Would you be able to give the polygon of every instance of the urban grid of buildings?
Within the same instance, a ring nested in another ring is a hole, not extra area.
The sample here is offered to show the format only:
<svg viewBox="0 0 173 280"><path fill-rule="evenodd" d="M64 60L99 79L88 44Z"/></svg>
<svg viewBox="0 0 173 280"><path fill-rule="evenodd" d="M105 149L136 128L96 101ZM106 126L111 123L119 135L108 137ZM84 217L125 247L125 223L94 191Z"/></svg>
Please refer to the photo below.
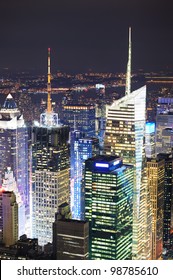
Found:
<svg viewBox="0 0 173 280"><path fill-rule="evenodd" d="M39 108L35 108L25 88L20 98L17 93L13 99L14 87L10 90L0 110L0 259L42 259L77 260L150 260L173 259L173 99L170 95L160 96L153 103L152 94L147 101L147 88L145 84L132 91L131 54L131 28L129 28L129 44L126 83L120 83L124 90L119 96L113 95L111 101L107 99L105 85L97 82L95 92L95 103L84 100L80 93L85 87L78 89L75 96L74 90L67 90L62 99L61 109L57 111L56 102L52 101L53 90L51 86L50 47L48 51L47 102L42 100ZM15 92L19 91L19 83L15 84ZM78 99L75 97L79 91Z"/></svg>

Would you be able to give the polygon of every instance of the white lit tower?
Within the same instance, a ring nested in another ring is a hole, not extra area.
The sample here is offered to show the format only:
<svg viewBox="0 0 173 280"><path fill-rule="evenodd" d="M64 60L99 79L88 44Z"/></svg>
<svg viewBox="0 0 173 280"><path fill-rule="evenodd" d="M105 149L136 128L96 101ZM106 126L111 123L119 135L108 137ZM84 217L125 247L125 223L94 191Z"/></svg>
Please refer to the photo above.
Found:
<svg viewBox="0 0 173 280"><path fill-rule="evenodd" d="M16 191L14 190L16 196L20 196L20 202L18 210L19 212L19 236L25 233L27 221L27 217L29 217L29 197L28 174L28 135L27 128L24 121L23 116L19 110L11 94L9 94L6 99L0 111L0 183L2 186L3 181L6 177L7 168L10 168L14 176L14 180L17 187Z"/></svg>
<svg viewBox="0 0 173 280"><path fill-rule="evenodd" d="M150 232L151 219L149 195L146 178L146 168L144 144L145 128L146 118L145 120L146 108L146 85L132 92L131 91L131 28L129 28L129 54L127 68L125 96L120 99L115 101L107 110L107 120L105 137L104 148L104 153L107 155L118 155L122 158L124 163L134 165L135 169L135 176L133 194L133 233L132 256L133 259L150 259L151 231Z"/></svg>
<svg viewBox="0 0 173 280"><path fill-rule="evenodd" d="M34 126L32 130L32 160L31 164L32 172L32 214L32 235L34 238L38 238L39 245L43 246L47 243L52 241L52 225L55 219L55 213L57 212L58 206L65 202L69 203L69 173L70 169L69 152L69 147L68 143L69 137L69 127L61 125L58 120L58 115L52 111L51 100L51 85L50 62L50 47L48 50L48 81L47 88L48 94L47 105L47 109L45 113L41 114L40 119L40 124Z"/></svg>

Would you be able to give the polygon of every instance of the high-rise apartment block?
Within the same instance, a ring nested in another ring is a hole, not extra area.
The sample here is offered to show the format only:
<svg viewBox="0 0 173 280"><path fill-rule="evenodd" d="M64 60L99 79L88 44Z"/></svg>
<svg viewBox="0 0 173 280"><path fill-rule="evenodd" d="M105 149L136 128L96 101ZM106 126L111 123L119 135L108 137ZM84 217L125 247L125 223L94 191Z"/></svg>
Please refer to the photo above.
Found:
<svg viewBox="0 0 173 280"><path fill-rule="evenodd" d="M90 251L90 259L96 260L97 259L131 259L132 255L132 221L133 217L132 213L133 195L134 171L133 166L124 164L121 158L117 156L98 156L85 161L85 176L84 180L85 188L85 219L89 221Z"/></svg>

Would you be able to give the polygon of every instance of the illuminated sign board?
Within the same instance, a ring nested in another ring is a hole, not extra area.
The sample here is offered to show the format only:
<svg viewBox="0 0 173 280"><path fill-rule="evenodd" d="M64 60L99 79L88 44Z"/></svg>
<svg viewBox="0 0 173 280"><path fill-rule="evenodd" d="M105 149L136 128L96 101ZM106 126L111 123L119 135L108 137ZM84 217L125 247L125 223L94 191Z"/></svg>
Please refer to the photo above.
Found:
<svg viewBox="0 0 173 280"><path fill-rule="evenodd" d="M155 132L155 123L153 122L149 122L147 123L146 124L146 133L150 134Z"/></svg>
<svg viewBox="0 0 173 280"><path fill-rule="evenodd" d="M95 163L95 167L108 168L109 168L109 164L103 163Z"/></svg>

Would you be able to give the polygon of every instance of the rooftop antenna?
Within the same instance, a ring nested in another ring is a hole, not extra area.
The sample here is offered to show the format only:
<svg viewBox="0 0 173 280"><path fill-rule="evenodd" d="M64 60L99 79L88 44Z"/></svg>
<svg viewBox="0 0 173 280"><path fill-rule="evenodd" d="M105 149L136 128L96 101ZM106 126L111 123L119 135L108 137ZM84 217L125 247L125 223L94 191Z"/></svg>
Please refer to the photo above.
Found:
<svg viewBox="0 0 173 280"><path fill-rule="evenodd" d="M50 48L48 48L48 77L47 90L48 94L47 101L47 112L50 113L52 112L51 97L51 80L50 65Z"/></svg>
<svg viewBox="0 0 173 280"><path fill-rule="evenodd" d="M126 75L126 85L125 94L128 95L131 93L131 27L129 27L129 41L128 56L127 70Z"/></svg>

